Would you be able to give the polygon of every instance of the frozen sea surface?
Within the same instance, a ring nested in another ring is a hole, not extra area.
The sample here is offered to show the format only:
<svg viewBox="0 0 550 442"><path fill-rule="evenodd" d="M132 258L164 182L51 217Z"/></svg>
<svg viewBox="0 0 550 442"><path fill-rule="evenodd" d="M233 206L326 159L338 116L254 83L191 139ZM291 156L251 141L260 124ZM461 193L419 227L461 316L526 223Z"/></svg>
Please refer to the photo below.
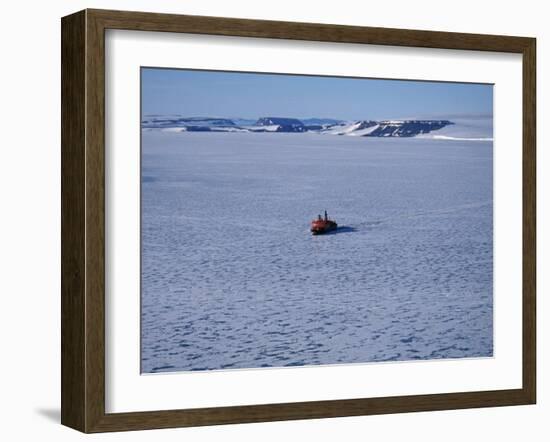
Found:
<svg viewBox="0 0 550 442"><path fill-rule="evenodd" d="M144 130L142 146L142 373L156 372L290 366L493 356L492 142L396 138L392 139L343 137L309 134L172 133ZM310 220L326 208L341 226L335 234L312 236L308 230Z"/></svg>

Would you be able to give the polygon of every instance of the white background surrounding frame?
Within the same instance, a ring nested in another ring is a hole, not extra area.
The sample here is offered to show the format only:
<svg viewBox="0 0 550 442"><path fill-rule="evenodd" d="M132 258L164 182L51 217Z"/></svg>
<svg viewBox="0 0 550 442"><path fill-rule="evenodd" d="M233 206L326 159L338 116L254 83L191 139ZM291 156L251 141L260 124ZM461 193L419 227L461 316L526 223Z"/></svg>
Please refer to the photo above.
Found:
<svg viewBox="0 0 550 442"><path fill-rule="evenodd" d="M3 68L0 72L1 99L0 116L4 122L0 166L0 193L3 205L0 227L2 233L0 293L0 305L4 313L0 326L4 375L0 377L0 411L5 418L0 429L1 440L32 440L116 442L207 442L356 441L462 442L466 441L547 442L550 405L550 348L550 321L546 320L550 305L550 254L550 131L545 123L550 120L550 28L548 24L548 4L539 0L524 0L520 2L484 2L469 0L445 4L438 0L395 0L388 2L281 0L274 3L245 0L154 0L53 0L46 2L21 0L5 3L3 12L5 19L0 30ZM82 435L59 424L60 392L60 27L60 17L88 7L187 14L403 28L537 37L537 186L538 326L538 405L503 407L294 421L90 435Z"/></svg>
<svg viewBox="0 0 550 442"><path fill-rule="evenodd" d="M521 388L522 205L521 192L522 124L522 68L520 55L477 52L275 40L109 30L106 34L106 390L106 412L120 412L288 402L516 388ZM140 269L139 265L140 173L140 66L247 71L494 83L494 332L494 358L358 364L310 367L237 370L139 375Z"/></svg>

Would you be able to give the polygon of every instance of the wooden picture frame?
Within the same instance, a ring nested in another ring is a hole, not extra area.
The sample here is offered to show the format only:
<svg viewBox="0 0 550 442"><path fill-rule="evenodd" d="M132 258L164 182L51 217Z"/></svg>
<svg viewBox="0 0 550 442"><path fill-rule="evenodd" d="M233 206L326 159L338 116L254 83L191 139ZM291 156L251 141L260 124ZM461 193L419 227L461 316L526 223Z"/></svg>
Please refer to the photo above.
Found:
<svg viewBox="0 0 550 442"><path fill-rule="evenodd" d="M335 417L527 404L534 404L536 399L536 150L536 75L535 71L536 41L532 38L302 23L98 10L85 10L62 18L62 342L62 424L84 432L98 432ZM105 407L105 79L105 29L151 31L346 43L501 52L521 54L523 67L523 318L522 356L523 384L519 389L305 402L106 414Z"/></svg>

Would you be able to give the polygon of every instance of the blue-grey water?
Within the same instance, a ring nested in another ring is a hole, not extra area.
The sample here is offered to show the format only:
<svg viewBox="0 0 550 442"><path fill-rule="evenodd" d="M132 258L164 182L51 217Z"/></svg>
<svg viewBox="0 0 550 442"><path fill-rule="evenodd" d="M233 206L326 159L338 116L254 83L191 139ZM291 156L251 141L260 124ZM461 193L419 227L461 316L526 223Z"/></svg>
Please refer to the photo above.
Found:
<svg viewBox="0 0 550 442"><path fill-rule="evenodd" d="M156 372L267 367L493 356L492 142L400 138L360 138L310 134L172 133L152 130L142 132L142 311L142 373ZM310 236L309 221L325 208L341 227L334 235Z"/></svg>

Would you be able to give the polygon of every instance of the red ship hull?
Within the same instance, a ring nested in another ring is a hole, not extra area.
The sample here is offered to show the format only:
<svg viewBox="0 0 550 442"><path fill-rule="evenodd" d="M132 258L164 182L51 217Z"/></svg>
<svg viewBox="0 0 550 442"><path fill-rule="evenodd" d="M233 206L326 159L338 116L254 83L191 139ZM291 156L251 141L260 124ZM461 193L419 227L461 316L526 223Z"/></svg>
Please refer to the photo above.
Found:
<svg viewBox="0 0 550 442"><path fill-rule="evenodd" d="M333 231L337 229L337 223L331 220L326 220L320 219L322 220L315 220L311 222L311 229L310 229L313 235L317 235L327 233L331 231Z"/></svg>

